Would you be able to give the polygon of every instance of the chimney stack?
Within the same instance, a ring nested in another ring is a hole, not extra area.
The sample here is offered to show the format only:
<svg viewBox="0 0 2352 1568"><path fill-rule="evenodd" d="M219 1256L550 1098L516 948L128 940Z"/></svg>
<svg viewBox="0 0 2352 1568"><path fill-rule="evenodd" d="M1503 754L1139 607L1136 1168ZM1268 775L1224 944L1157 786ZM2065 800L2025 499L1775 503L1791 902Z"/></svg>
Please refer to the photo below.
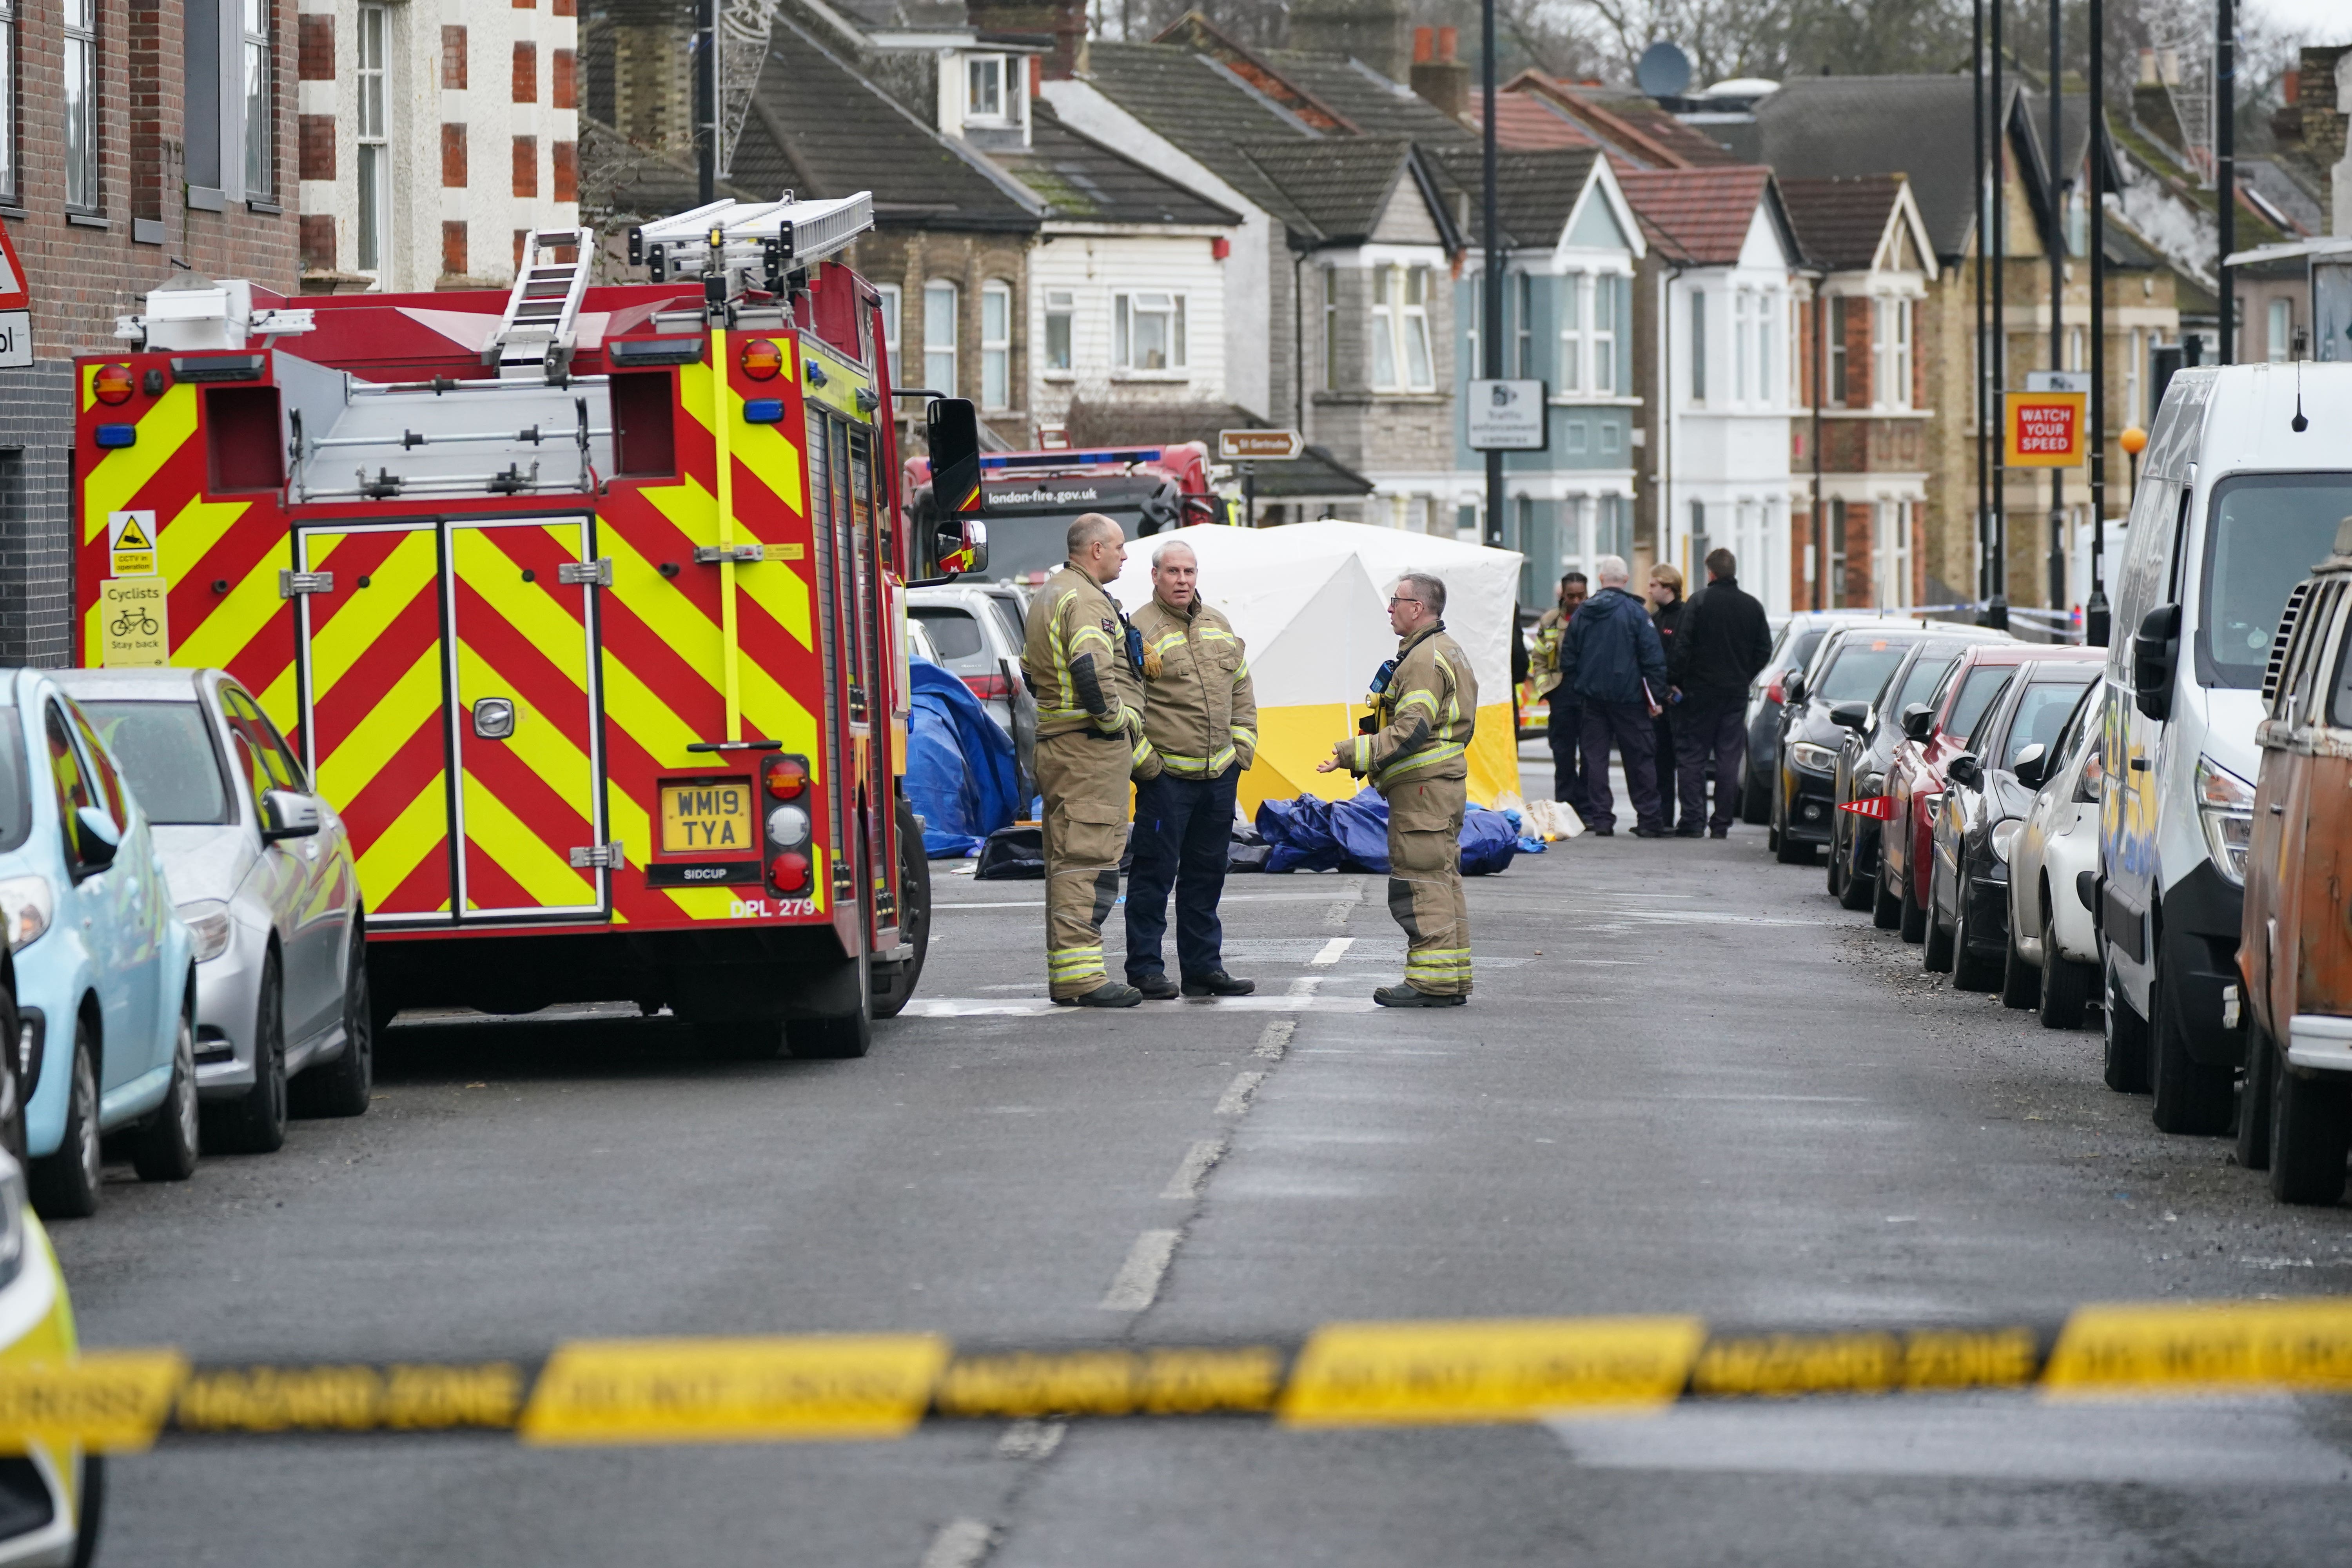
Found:
<svg viewBox="0 0 2352 1568"><path fill-rule="evenodd" d="M1289 15L1288 47L1303 52L1353 57L1396 82L1408 81L1412 61L1412 43L1404 0L1294 0Z"/></svg>
<svg viewBox="0 0 2352 1568"><path fill-rule="evenodd" d="M1411 85L1414 92L1454 120L1466 121L1470 89L1468 65L1456 58L1458 34L1454 26L1434 28L1420 27L1414 31L1414 57L1411 70Z"/></svg>
<svg viewBox="0 0 2352 1568"><path fill-rule="evenodd" d="M1086 13L1084 0L966 0L967 23L978 31L1050 36L1055 43L1051 53L1038 58L1032 79L1067 79L1085 68Z"/></svg>

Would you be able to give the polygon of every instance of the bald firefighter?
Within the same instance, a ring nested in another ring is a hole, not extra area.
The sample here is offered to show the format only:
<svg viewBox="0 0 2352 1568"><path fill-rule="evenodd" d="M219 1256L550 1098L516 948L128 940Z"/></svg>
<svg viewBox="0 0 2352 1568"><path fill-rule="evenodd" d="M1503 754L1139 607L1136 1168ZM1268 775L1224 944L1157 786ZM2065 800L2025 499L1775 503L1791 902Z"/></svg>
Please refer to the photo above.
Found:
<svg viewBox="0 0 2352 1568"><path fill-rule="evenodd" d="M1196 552L1180 538L1160 543L1152 557L1153 595L1132 617L1144 648L1145 732L1165 768L1157 779L1139 786L1127 905L1127 979L1148 999L1249 994L1255 984L1224 970L1218 906L1228 864L1239 773L1252 765L1256 742L1256 709L1244 644L1223 615L1200 598ZM1181 984L1166 973L1162 947L1173 885Z"/></svg>
<svg viewBox="0 0 2352 1568"><path fill-rule="evenodd" d="M1461 1005L1472 989L1469 929L1460 871L1460 837L1466 800L1466 748L1474 730L1478 694L1465 654L1444 629L1445 588L1438 577L1417 572L1403 574L1387 603L1391 627L1401 639L1398 654L1374 677L1370 732L1339 743L1318 772L1343 770L1370 779L1387 801L1390 910L1409 938L1404 984L1375 989L1375 1003L1391 1007Z"/></svg>
<svg viewBox="0 0 2352 1568"><path fill-rule="evenodd" d="M1118 900L1119 864L1126 846L1130 780L1157 777L1161 762L1143 735L1139 680L1124 617L1104 587L1120 574L1125 553L1123 531L1113 519L1090 512L1073 521L1067 534L1068 559L1033 599L1027 617L1023 667L1038 708L1035 771L1044 800L1044 837L1047 879L1046 920L1051 996L1059 1005L1107 1007L1134 1006L1143 998L1138 988L1110 981L1104 962L1100 926Z"/></svg>

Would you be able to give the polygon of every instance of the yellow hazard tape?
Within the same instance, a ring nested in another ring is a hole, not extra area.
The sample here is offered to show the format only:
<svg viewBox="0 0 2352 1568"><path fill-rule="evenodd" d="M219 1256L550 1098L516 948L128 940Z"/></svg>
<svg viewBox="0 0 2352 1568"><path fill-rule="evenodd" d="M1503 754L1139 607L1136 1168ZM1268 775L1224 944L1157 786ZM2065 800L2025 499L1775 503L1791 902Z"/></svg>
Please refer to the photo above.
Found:
<svg viewBox="0 0 2352 1568"><path fill-rule="evenodd" d="M104 1352L69 1363L0 1367L0 1453L39 1442L118 1451L142 1448L161 1436L506 1431L540 1445L887 1439L905 1436L924 1420L1260 1415L1297 1427L1520 1423L1561 1414L1657 1410L1675 1402L2032 1387L2058 1396L2146 1396L2272 1390L2352 1393L2352 1298L2276 1301L2086 1305L2058 1325L2019 1322L1837 1330L1713 1329L1695 1316L1332 1323L1298 1341L1198 1345L1103 1344L956 1348L941 1336L913 1334L573 1342L547 1357L470 1362L197 1363L173 1351Z"/></svg>

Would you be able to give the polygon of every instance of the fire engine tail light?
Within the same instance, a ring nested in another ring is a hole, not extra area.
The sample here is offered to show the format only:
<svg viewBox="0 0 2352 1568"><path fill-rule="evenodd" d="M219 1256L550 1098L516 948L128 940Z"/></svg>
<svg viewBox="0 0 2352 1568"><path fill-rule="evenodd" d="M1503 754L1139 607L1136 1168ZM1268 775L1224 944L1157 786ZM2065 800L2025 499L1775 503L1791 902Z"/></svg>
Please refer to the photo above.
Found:
<svg viewBox="0 0 2352 1568"><path fill-rule="evenodd" d="M98 401L110 406L120 405L128 401L135 389L132 373L128 365L109 364L99 367L92 377L92 392Z"/></svg>
<svg viewBox="0 0 2352 1568"><path fill-rule="evenodd" d="M783 353L778 344L768 339L761 338L753 340L745 345L739 355L739 364L748 378L760 381L771 380L780 374L783 364Z"/></svg>
<svg viewBox="0 0 2352 1568"><path fill-rule="evenodd" d="M770 862L768 868L772 890L779 896L789 896L806 892L810 882L811 862L805 853L785 852L774 856Z"/></svg>
<svg viewBox="0 0 2352 1568"><path fill-rule="evenodd" d="M811 834L811 820L807 811L798 805L782 805L771 809L767 818L766 830L772 843L780 847L800 847L807 843Z"/></svg>
<svg viewBox="0 0 2352 1568"><path fill-rule="evenodd" d="M808 763L804 757L794 755L777 755L767 759L763 771L763 787L770 799L781 802L797 800L806 794L810 780Z"/></svg>

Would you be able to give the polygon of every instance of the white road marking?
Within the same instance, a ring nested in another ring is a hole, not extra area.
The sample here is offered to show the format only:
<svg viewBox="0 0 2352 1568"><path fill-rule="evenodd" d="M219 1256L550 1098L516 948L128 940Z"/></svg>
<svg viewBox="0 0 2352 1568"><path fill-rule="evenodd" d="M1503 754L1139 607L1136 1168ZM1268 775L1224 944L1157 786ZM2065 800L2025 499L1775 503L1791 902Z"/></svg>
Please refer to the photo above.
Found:
<svg viewBox="0 0 2352 1568"><path fill-rule="evenodd" d="M1253 1095L1267 1075L1265 1070L1245 1070L1237 1074L1214 1107L1214 1115L1238 1117L1245 1114L1249 1109Z"/></svg>
<svg viewBox="0 0 2352 1568"><path fill-rule="evenodd" d="M1227 1140L1220 1139L1193 1142L1160 1195L1166 1200L1191 1200L1198 1196L1201 1183L1226 1151Z"/></svg>
<svg viewBox="0 0 2352 1568"><path fill-rule="evenodd" d="M2214 1399L2149 1403L2045 1401L2020 1395L1952 1394L1890 1402L1822 1402L1800 1405L1681 1406L1647 1417L1557 1418L1549 1423L1580 1466L1650 1470L1955 1477L2190 1486L2342 1484L2348 1471L2344 1456L2310 1431L2295 1402L2284 1399Z"/></svg>
<svg viewBox="0 0 2352 1568"><path fill-rule="evenodd" d="M1182 1007L1283 1013L1358 1013L1372 1011L1374 1005L1368 996L1321 997L1312 991L1320 976L1294 982L1291 994L1186 999L1181 1002L1143 1004L1140 1010L1150 1014ZM900 1016L907 1018L934 1019L981 1016L1100 1016L1087 1009L1058 1007L1045 998L919 997L909 1002Z"/></svg>
<svg viewBox="0 0 2352 1568"><path fill-rule="evenodd" d="M1269 1020L1254 1048L1254 1055L1262 1059L1279 1061L1285 1055L1297 1028L1296 1018Z"/></svg>
<svg viewBox="0 0 2352 1568"><path fill-rule="evenodd" d="M1102 1310L1139 1312L1151 1306L1181 1234L1179 1229L1147 1229L1139 1236L1099 1304Z"/></svg>
<svg viewBox="0 0 2352 1568"><path fill-rule="evenodd" d="M1356 939L1349 937L1336 937L1326 942L1320 951L1308 961L1311 966L1327 966L1336 963L1354 943Z"/></svg>
<svg viewBox="0 0 2352 1568"><path fill-rule="evenodd" d="M1632 919L1656 924L1681 924L1695 925L1728 924L1770 926L1820 926L1833 923L1824 920L1794 920L1730 914L1715 911L1664 910L1603 910L1590 912L1613 919Z"/></svg>
<svg viewBox="0 0 2352 1568"><path fill-rule="evenodd" d="M998 1443L996 1452L1000 1458L1021 1460L1041 1460L1049 1457L1057 1447L1066 1431L1066 1422L1057 1419L1020 1419L1011 1423Z"/></svg>
<svg viewBox="0 0 2352 1568"><path fill-rule="evenodd" d="M1287 994L1294 998L1311 998L1316 996L1319 986L1325 977L1310 975L1295 978L1289 984Z"/></svg>
<svg viewBox="0 0 2352 1568"><path fill-rule="evenodd" d="M933 902L933 912L978 909L1042 909L1045 907L1043 900L979 901L946 900ZM1328 892L1304 892L1300 893L1223 895L1220 900L1221 904L1256 902L1326 902L1329 898Z"/></svg>
<svg viewBox="0 0 2352 1568"><path fill-rule="evenodd" d="M983 1521L961 1517L940 1528L921 1558L919 1568L974 1568L987 1557L995 1541L996 1531Z"/></svg>

